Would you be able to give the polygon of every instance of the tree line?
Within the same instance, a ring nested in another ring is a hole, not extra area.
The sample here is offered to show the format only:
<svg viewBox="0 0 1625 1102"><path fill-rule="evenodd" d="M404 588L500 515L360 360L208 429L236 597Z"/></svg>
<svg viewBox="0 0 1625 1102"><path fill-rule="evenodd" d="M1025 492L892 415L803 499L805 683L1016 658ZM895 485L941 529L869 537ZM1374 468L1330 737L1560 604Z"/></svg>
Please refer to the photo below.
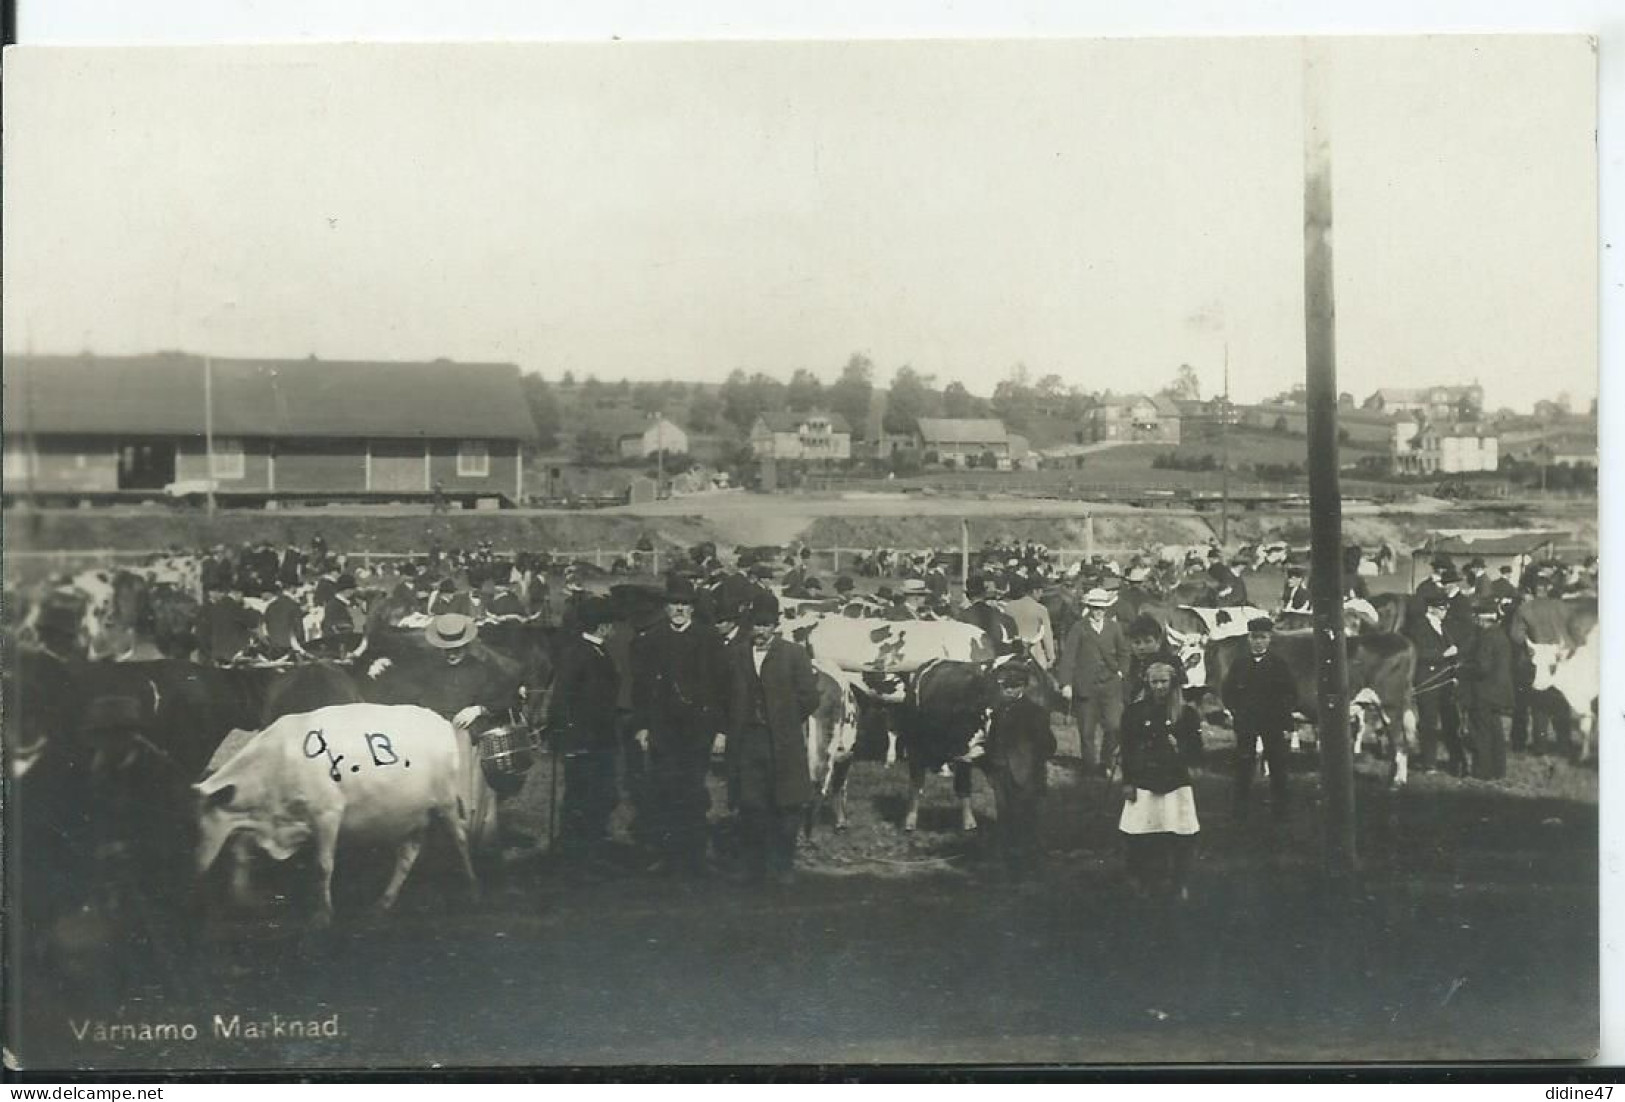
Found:
<svg viewBox="0 0 1625 1102"><path fill-rule="evenodd" d="M680 406L687 429L705 434L731 429L745 435L764 413L821 411L839 414L848 422L856 441L870 437L874 412L881 407L880 430L889 434L913 434L920 418L999 418L1011 431L1024 432L1039 418L1050 417L1080 422L1090 408L1112 391L1092 392L1066 383L1059 374L1049 373L1035 377L1023 363L1012 366L987 397L975 394L957 380L938 388L936 377L906 364L897 368L877 404L876 366L865 353L853 353L830 384L807 368L797 368L787 382L766 373L735 369L720 386L672 381L607 383L590 375L579 381L567 370L556 385L537 372L521 377L541 449L555 448L572 409L566 409L559 392L567 390L578 409L615 405L648 414L667 413ZM1156 393L1179 398L1200 399L1200 384L1194 368L1182 364L1174 378Z"/></svg>

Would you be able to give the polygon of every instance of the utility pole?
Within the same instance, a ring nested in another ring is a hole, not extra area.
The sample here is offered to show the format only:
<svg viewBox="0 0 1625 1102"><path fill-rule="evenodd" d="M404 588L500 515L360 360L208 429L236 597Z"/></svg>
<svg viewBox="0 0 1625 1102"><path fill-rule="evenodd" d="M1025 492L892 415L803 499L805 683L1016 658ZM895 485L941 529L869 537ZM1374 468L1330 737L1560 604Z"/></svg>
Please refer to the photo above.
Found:
<svg viewBox="0 0 1625 1102"><path fill-rule="evenodd" d="M1228 547L1228 527L1230 510L1228 432L1230 416L1229 365L1228 340L1224 344L1223 395L1221 402L1221 496L1221 522L1220 545Z"/></svg>
<svg viewBox="0 0 1625 1102"><path fill-rule="evenodd" d="M1326 873L1335 886L1350 887L1357 868L1352 749L1349 734L1347 668L1343 628L1341 506L1339 475L1334 292L1332 162L1326 103L1326 61L1308 39L1303 45L1304 141L1304 204L1303 209L1308 457L1311 516L1311 584L1324 819Z"/></svg>
<svg viewBox="0 0 1625 1102"><path fill-rule="evenodd" d="M212 386L212 355L205 353L204 360L204 381L206 476L206 505L208 517L213 520L216 504L214 488Z"/></svg>
<svg viewBox="0 0 1625 1102"><path fill-rule="evenodd" d="M968 583L970 544L968 519L962 518L961 525L961 588L963 592Z"/></svg>

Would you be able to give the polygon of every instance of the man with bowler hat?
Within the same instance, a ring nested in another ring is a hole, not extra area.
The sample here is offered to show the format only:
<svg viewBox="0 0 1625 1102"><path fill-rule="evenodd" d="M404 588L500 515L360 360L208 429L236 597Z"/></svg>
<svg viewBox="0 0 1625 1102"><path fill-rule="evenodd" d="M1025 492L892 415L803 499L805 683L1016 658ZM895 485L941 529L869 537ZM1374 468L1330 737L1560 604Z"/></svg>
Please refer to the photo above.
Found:
<svg viewBox="0 0 1625 1102"><path fill-rule="evenodd" d="M688 578L673 575L668 581L665 595L666 619L637 638L632 646L632 718L636 741L648 751L650 770L649 810L654 821L643 834L651 840L659 856L654 869L702 876L706 871L707 822L710 800L706 785L712 745L723 728L722 700L726 676L721 638L694 622L696 595Z"/></svg>
<svg viewBox="0 0 1625 1102"><path fill-rule="evenodd" d="M1270 769L1271 809L1277 819L1285 819L1288 809L1288 737L1295 727L1296 689L1293 675L1283 659L1270 650L1275 625L1267 616L1248 620L1248 654L1233 664L1223 680L1220 697L1232 716L1236 742L1234 812L1237 819L1245 819L1249 813L1250 790L1257 763L1257 746L1262 741L1265 760Z"/></svg>

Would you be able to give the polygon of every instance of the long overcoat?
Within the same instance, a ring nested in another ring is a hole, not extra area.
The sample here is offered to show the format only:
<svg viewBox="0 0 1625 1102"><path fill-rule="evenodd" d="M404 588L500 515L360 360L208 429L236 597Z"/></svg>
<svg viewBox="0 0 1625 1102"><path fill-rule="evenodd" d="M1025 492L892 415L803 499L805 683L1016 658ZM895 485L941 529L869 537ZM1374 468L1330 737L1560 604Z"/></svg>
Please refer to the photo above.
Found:
<svg viewBox="0 0 1625 1102"><path fill-rule="evenodd" d="M769 644L758 676L749 639L743 638L728 648L731 674L728 697L727 761L731 791L740 808L782 811L811 801L814 792L809 770L804 725L819 704L820 696L816 676L807 652L798 644L776 637Z"/></svg>

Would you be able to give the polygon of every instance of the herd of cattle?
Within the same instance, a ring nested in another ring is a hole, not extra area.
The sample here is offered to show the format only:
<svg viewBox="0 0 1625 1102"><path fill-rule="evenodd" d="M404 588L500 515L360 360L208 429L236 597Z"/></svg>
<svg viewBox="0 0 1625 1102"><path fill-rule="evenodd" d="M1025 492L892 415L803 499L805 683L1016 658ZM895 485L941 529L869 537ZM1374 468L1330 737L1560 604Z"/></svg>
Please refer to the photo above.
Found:
<svg viewBox="0 0 1625 1102"><path fill-rule="evenodd" d="M473 892L503 844L498 807L524 780L493 765L492 747L541 747L527 733L542 730L562 619L540 612L483 621L478 642L484 660L508 679L509 711L465 733L432 707L446 661L415 626L370 627L361 653L289 663L215 665L176 656L124 662L61 654L33 644L24 622L4 632L4 719L24 943L47 954L105 942L112 930L187 931L213 903L250 910L295 880L318 920L332 917L333 870L340 849L374 846L387 852L384 906L400 891L425 845L440 839ZM1033 690L1064 711L1046 660L1032 638L1001 648L980 628L958 620L884 617L884 605L862 597L817 599L783 594L781 631L810 649L818 673L822 703L807 727L808 768L838 825L845 824L844 787L855 761L894 758L897 746L934 745L930 766L971 762L996 693L992 668L1011 660L1031 665ZM1349 607L1348 667L1358 754L1367 742L1387 748L1403 782L1405 748L1415 737L1415 650L1400 628L1408 599L1391 594ZM1114 614L1124 622L1147 614L1162 624L1185 669L1186 693L1202 697L1247 650L1246 622L1267 611L1247 605L1211 606L1209 583L1183 575L1170 585L1133 574L1117 588ZM1596 602L1537 597L1525 602L1538 692L1587 725L1597 695ZM196 558L177 555L55 583L80 589L95 632L115 631L158 592L204 600L204 572ZM631 636L662 616L660 588L605 582L628 629L612 650L624 661ZM1273 645L1294 673L1305 722L1315 722L1314 643L1308 631L1285 631ZM1057 640L1081 615L1077 591L1063 576L1029 572ZM766 571L723 569L712 549L695 557L702 588L773 584ZM929 768L917 754L909 759L912 797L905 825L913 830ZM1212 719L1223 711L1205 694Z"/></svg>

